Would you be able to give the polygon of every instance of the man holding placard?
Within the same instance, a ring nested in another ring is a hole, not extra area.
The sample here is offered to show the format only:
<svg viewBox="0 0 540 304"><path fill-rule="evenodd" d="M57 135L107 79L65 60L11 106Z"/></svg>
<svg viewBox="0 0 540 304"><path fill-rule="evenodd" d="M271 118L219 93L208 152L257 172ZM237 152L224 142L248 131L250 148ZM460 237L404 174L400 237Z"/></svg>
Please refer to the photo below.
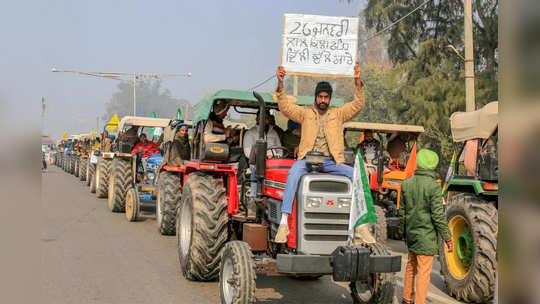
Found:
<svg viewBox="0 0 540 304"><path fill-rule="evenodd" d="M278 67L276 74L278 79L277 95L279 110L288 118L302 125L301 137L297 161L293 165L288 173L287 182L282 205L282 216L275 242L280 243L285 243L289 232L288 225L288 215L291 213L296 190L301 177L309 172L305 158L306 154L310 151L322 152L325 157L321 170L328 173L346 176L353 180L353 168L344 164L344 148L343 123L351 119L361 111L365 104L364 87L360 77L361 70L357 61L354 67L354 79L356 88L353 101L341 107L329 107L333 89L328 82L319 82L315 89L315 101L313 107L304 107L290 103L283 87L283 78L287 74L283 66Z"/></svg>

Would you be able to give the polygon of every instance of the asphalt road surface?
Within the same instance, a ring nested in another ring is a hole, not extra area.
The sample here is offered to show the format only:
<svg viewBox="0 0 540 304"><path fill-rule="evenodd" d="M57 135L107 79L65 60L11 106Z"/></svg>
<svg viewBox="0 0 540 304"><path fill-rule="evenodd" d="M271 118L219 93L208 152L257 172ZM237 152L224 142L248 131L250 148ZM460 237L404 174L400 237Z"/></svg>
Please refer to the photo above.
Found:
<svg viewBox="0 0 540 304"><path fill-rule="evenodd" d="M42 173L42 206L43 214L41 224L41 303L200 303L220 303L218 282L192 282L184 279L179 268L175 236L162 236L158 233L154 214L144 213L139 222L129 223L123 214L109 212L106 199L97 199L81 181L51 164L47 172ZM257 303L352 303L347 284L333 282L329 276L313 281L300 281L287 277L272 277L260 276L257 280ZM459 303L447 295L439 270L439 264L435 261L427 303ZM403 255L404 264L406 247L400 241L388 241L393 252ZM393 303L400 303L403 283L403 271L398 277L398 289Z"/></svg>

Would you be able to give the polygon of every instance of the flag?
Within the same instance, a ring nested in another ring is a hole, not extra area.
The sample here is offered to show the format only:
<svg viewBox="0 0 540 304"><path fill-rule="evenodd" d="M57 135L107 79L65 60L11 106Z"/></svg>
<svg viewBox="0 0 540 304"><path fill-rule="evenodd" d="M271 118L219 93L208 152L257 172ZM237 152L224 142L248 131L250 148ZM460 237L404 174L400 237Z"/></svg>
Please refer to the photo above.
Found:
<svg viewBox="0 0 540 304"><path fill-rule="evenodd" d="M408 178L414 175L414 172L417 168L416 160L417 150L417 146L416 142L415 142L412 149L411 148L410 156L405 169L406 174L406 178Z"/></svg>
<svg viewBox="0 0 540 304"><path fill-rule="evenodd" d="M452 157L451 162L450 164L446 175L444 184L442 188L442 193L444 194L445 191L452 176L453 176L454 172L455 163L457 155L456 156L456 151L454 151Z"/></svg>
<svg viewBox="0 0 540 304"><path fill-rule="evenodd" d="M106 128L111 131L117 128L119 121L117 114L115 113L112 118L111 118L107 124Z"/></svg>
<svg viewBox="0 0 540 304"><path fill-rule="evenodd" d="M62 138L62 139L66 139L67 137L67 131L64 131Z"/></svg>
<svg viewBox="0 0 540 304"><path fill-rule="evenodd" d="M355 229L369 223L377 223L377 218L366 172L362 158L360 149L359 148L356 157L354 167L353 190L351 206L350 212L348 233L351 241L354 239L354 233Z"/></svg>
<svg viewBox="0 0 540 304"><path fill-rule="evenodd" d="M155 137L156 136L155 132L156 128L155 127L151 127L150 130L150 135ZM152 118L156 118L157 117L156 112L152 112Z"/></svg>
<svg viewBox="0 0 540 304"><path fill-rule="evenodd" d="M181 108L178 108L177 111L177 120L181 120L182 118L182 113Z"/></svg>

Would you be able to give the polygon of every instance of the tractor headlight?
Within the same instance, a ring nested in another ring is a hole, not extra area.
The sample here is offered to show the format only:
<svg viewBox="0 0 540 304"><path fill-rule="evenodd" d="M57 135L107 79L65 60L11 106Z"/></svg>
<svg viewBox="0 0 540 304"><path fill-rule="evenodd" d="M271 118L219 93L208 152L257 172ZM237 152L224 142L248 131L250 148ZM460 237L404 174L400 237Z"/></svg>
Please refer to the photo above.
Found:
<svg viewBox="0 0 540 304"><path fill-rule="evenodd" d="M309 208L317 208L321 207L322 203L322 197L315 197L307 196L306 199L306 207Z"/></svg>
<svg viewBox="0 0 540 304"><path fill-rule="evenodd" d="M337 203L338 208L350 208L351 204L351 198L338 198Z"/></svg>

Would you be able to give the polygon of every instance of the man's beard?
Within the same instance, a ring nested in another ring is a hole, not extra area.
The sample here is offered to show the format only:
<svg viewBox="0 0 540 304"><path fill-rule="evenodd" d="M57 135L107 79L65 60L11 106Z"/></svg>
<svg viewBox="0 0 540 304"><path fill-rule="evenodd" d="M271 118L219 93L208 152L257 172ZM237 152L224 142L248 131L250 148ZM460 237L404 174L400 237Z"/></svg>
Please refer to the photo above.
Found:
<svg viewBox="0 0 540 304"><path fill-rule="evenodd" d="M326 110L328 108L328 104L324 103L318 103L316 102L315 104L318 109L322 110Z"/></svg>

